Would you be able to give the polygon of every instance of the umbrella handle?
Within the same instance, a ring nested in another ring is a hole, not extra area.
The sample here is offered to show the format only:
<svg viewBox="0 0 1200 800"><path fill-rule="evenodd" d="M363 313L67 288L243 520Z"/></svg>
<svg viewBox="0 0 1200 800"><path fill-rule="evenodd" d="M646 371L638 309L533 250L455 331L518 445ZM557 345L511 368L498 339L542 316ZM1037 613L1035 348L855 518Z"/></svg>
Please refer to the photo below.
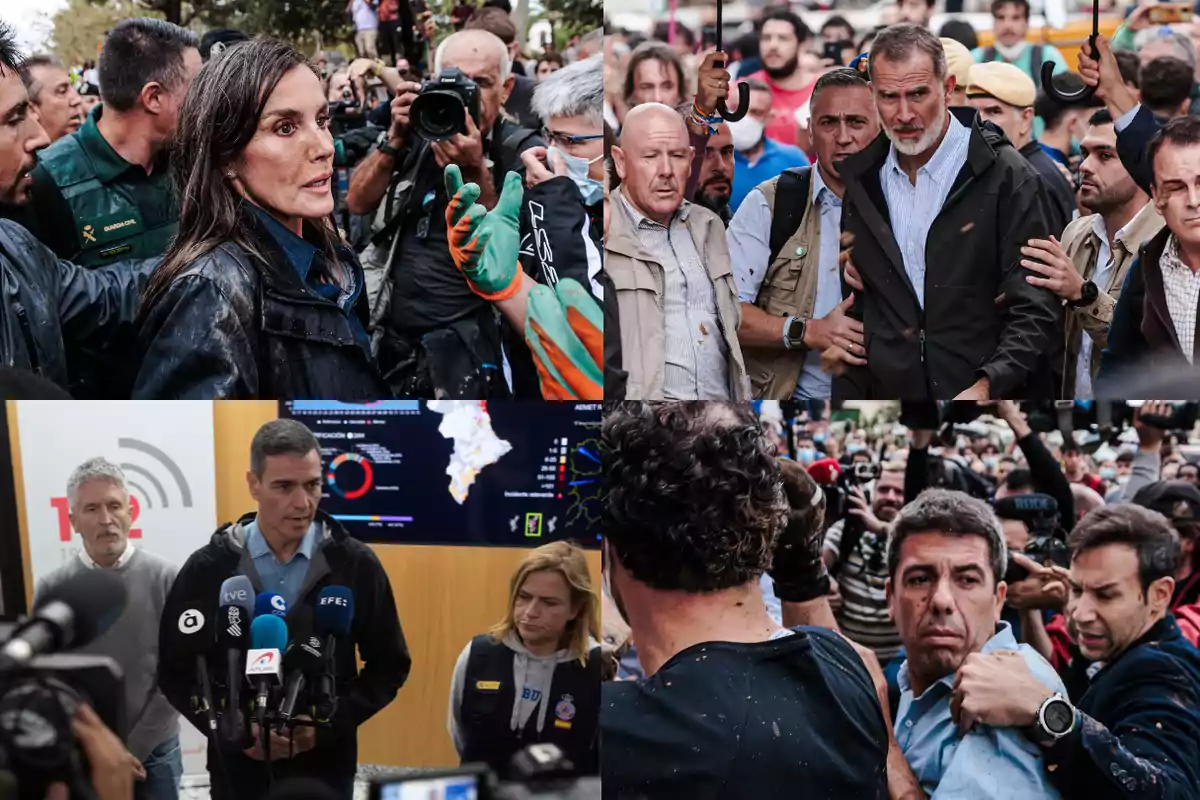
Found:
<svg viewBox="0 0 1200 800"><path fill-rule="evenodd" d="M1083 101L1091 97L1098 87L1086 85L1078 91L1069 93L1059 90L1053 83L1053 77L1055 69L1055 64L1048 60L1043 62L1041 70L1041 83L1045 93L1062 103L1071 103ZM1097 33L1094 29L1092 34L1089 38L1087 46L1090 54L1094 57L1098 56L1098 50L1096 44Z"/></svg>
<svg viewBox="0 0 1200 800"><path fill-rule="evenodd" d="M737 84L738 98L737 108L731 110L727 105L724 98L719 98L716 103L718 112L724 121L729 122L733 122L738 121L744 118L748 112L749 106L748 106L750 87L744 81Z"/></svg>

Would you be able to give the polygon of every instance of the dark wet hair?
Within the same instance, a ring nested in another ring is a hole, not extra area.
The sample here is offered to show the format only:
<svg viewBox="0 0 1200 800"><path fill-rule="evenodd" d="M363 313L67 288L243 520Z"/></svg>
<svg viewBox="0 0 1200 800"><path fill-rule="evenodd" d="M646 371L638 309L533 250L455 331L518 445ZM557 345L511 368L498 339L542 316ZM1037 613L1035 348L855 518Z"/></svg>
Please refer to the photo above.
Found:
<svg viewBox="0 0 1200 800"><path fill-rule="evenodd" d="M133 109L144 86L150 83L158 83L170 91L184 80L185 72L183 54L186 49L198 49L199 40L195 33L172 23L157 19L139 18L124 20L112 29L106 39L100 55L98 68L101 96L106 106L119 111L129 111Z"/></svg>
<svg viewBox="0 0 1200 800"><path fill-rule="evenodd" d="M172 160L173 175L180 208L178 233L165 253L163 262L153 273L143 295L143 313L148 313L165 293L171 283L197 259L227 242L241 247L266 273L274 268L257 247L240 210L244 201L226 175L231 164L239 157L256 132L262 112L280 80L291 70L301 66L319 77L316 67L302 54L280 40L258 39L233 47L203 67L192 84L181 109ZM333 267L337 265L332 220L329 227L314 226Z"/></svg>
<svg viewBox="0 0 1200 800"><path fill-rule="evenodd" d="M775 452L748 404L693 402L628 402L611 405L604 418L601 446L603 484L602 531L617 559L633 578L656 589L696 593L717 591L746 584L770 567L774 547L788 511Z"/></svg>
<svg viewBox="0 0 1200 800"><path fill-rule="evenodd" d="M15 30L0 20L0 75L7 70L18 70L22 59L17 47Z"/></svg>

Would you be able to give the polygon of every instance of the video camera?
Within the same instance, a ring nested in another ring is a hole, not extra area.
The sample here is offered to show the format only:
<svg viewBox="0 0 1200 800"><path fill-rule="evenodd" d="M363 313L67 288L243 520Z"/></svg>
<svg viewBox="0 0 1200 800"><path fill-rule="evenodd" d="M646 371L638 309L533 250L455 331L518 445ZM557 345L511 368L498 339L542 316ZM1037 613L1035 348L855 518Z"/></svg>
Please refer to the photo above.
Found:
<svg viewBox="0 0 1200 800"><path fill-rule="evenodd" d="M514 780L502 782L486 764L468 764L455 769L426 771L414 774L378 776L371 781L369 800L407 800L411 798L469 798L473 800L600 800L600 777L573 778L574 767L555 744L532 744L514 755L510 772Z"/></svg>
<svg viewBox="0 0 1200 800"><path fill-rule="evenodd" d="M43 800L51 783L65 783L71 798L93 798L89 764L71 729L79 705L88 704L106 726L122 739L125 733L123 673L115 661L108 657L60 652L86 645L107 631L124 610L126 596L123 582L105 572L85 572L45 592L29 619L15 626L0 626L0 787L16 785L15 796L24 800Z"/></svg>
<svg viewBox="0 0 1200 800"><path fill-rule="evenodd" d="M422 136L430 142L447 140L460 133L467 133L467 114L478 126L479 122L479 94L478 85L458 68L443 69L435 79L425 80L418 91L418 96L412 103L410 114L412 123Z"/></svg>
<svg viewBox="0 0 1200 800"><path fill-rule="evenodd" d="M1065 567L1069 566L1070 557L1061 525L1058 503L1052 496L1039 493L1029 493L1009 496L996 501L994 506L997 517L1002 520L1013 520L1023 522L1029 531L1030 539L1022 554L1034 561L1047 566L1052 564ZM1004 580L1010 584L1028 578L1028 570L1015 563L1010 552Z"/></svg>

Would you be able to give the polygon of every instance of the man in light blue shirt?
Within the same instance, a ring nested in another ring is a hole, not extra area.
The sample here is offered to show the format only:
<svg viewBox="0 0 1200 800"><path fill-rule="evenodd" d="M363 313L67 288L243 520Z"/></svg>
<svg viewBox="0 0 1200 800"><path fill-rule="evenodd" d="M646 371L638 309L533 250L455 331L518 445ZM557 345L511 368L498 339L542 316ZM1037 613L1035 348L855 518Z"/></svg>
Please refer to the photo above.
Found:
<svg viewBox="0 0 1200 800"><path fill-rule="evenodd" d="M817 80L811 100L812 116L811 133L818 164L809 171L811 203L807 197L805 216L798 221L797 232L803 234L810 214L819 214L816 241L798 242L776 255L780 261L789 261L772 271L771 235L777 202L768 202L767 194L778 200L770 180L752 189L729 225L726 237L743 312L738 336L751 373L756 395L771 399L828 399L832 378L820 368L821 351L832 345L862 347L861 327L838 308L843 301L839 264L840 233L843 186L837 165L848 155L859 151L874 139L879 130L869 88L864 78L854 70L838 68ZM785 386L781 375L773 375L763 388L761 376L776 372L779 355L787 356L786 350L796 350L791 357L792 372L799 366L799 375ZM787 328L793 319L803 322L802 342L789 341ZM796 273L816 273L815 279L796 278Z"/></svg>
<svg viewBox="0 0 1200 800"><path fill-rule="evenodd" d="M254 520L244 525L247 549L262 583L263 591L270 591L281 594L290 609L299 597L310 565L317 540L320 535L319 523L314 520L292 555L282 562L274 552Z"/></svg>
<svg viewBox="0 0 1200 800"><path fill-rule="evenodd" d="M1008 587L1002 580L1008 557L999 521L987 504L958 491L930 489L902 509L894 523L887 547L888 598L907 656L898 675L901 697L894 725L898 743L921 786L933 798L968 798L972 800L1060 798L1048 779L1040 748L1017 729L975 725L963 736L951 716L951 697L956 673L971 654L1006 650L1019 652L1037 678L1051 690L1066 695L1065 687L1051 666L1029 646L1018 644L1009 625L999 620Z"/></svg>

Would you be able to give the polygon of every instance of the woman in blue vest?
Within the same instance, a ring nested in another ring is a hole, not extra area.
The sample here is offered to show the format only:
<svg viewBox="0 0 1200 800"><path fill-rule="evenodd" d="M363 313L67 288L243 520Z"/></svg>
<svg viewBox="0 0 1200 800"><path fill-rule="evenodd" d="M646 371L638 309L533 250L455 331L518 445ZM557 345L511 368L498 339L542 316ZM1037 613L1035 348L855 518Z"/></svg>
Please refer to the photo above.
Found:
<svg viewBox="0 0 1200 800"><path fill-rule="evenodd" d="M464 763L487 763L500 777L509 777L512 757L530 744L555 743L573 766L571 775L598 775L598 747L597 740L601 660L599 642L598 599L592 585L584 550L568 542L557 542L534 549L518 567L511 580L508 607L504 617L489 633L473 637L455 663L450 696L449 732Z"/></svg>
<svg viewBox="0 0 1200 800"><path fill-rule="evenodd" d="M190 88L182 107L172 166L180 204L179 232L143 294L141 343L144 355L135 383L135 398L272 398L315 397L362 401L392 396L372 357L367 332L369 311L362 268L352 251L344 245L333 220L334 146L327 103L317 71L305 56L278 40L262 39L233 45L205 65Z"/></svg>

